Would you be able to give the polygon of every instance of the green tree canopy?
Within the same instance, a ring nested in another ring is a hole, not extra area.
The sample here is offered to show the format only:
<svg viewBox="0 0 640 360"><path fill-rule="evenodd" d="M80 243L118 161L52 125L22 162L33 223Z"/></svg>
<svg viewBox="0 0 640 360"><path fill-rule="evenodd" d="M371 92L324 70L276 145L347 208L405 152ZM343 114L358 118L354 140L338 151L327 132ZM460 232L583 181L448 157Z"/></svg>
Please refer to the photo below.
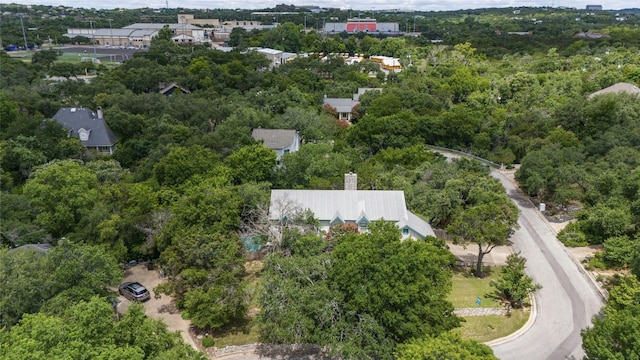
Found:
<svg viewBox="0 0 640 360"><path fill-rule="evenodd" d="M450 269L454 258L443 246L432 238L422 241L400 241L400 231L394 224L380 221L370 224L368 233L356 235L348 235L339 240L332 253L333 265L330 274L331 284L343 294L346 310L371 316L384 327L394 341L400 343L412 338L427 335L437 335L458 326L461 321L452 313L453 305L444 299L451 288Z"/></svg>
<svg viewBox="0 0 640 360"><path fill-rule="evenodd" d="M72 159L63 161L55 161L47 164L37 171L24 187L24 192L37 212L36 222L45 228L55 237L59 237L71 232L80 221L83 215L98 199L98 180L95 174Z"/></svg>
<svg viewBox="0 0 640 360"><path fill-rule="evenodd" d="M435 337L424 337L412 340L404 344L399 345L396 351L396 359L401 360L439 360L443 359L452 360L497 360L492 351L488 346L473 340L466 339L462 339L458 333L447 332Z"/></svg>
<svg viewBox="0 0 640 360"><path fill-rule="evenodd" d="M586 354L586 359L592 360L617 359L635 359L640 353L640 282L633 276L624 276L619 284L611 290L607 304L604 308L604 314L601 318L597 317L593 319L593 327L582 330L583 347Z"/></svg>

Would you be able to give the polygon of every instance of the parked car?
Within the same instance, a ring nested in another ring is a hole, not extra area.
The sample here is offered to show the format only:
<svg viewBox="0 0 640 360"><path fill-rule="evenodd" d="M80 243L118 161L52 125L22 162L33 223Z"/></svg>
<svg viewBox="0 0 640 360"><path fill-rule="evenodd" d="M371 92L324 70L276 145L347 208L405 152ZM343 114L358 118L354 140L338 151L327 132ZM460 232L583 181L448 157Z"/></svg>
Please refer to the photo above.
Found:
<svg viewBox="0 0 640 360"><path fill-rule="evenodd" d="M119 293L129 300L134 301L142 302L150 299L150 293L144 286L137 282L124 282L119 287Z"/></svg>

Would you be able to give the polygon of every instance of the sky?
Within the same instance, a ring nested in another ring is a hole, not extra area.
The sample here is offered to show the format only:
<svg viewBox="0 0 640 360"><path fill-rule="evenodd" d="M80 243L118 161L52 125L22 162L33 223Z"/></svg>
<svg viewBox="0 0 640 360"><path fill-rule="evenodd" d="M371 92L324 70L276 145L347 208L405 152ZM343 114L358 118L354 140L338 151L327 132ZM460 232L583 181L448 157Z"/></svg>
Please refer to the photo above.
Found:
<svg viewBox="0 0 640 360"><path fill-rule="evenodd" d="M550 6L557 7L562 6L583 9L589 4L600 4L606 10L640 7L638 0L511 0L406 0L401 3L389 0L295 0L227 0L222 2L201 0L168 0L169 7L174 9L178 7L200 9L208 8L247 9L273 8L277 4L310 5L316 5L335 8L361 10L384 10L388 9L436 11L499 7L541 7ZM100 9L123 8L141 8L145 7L158 8L166 8L166 0L113 0L109 1L101 0L0 0L0 4L15 3L30 5L61 5Z"/></svg>

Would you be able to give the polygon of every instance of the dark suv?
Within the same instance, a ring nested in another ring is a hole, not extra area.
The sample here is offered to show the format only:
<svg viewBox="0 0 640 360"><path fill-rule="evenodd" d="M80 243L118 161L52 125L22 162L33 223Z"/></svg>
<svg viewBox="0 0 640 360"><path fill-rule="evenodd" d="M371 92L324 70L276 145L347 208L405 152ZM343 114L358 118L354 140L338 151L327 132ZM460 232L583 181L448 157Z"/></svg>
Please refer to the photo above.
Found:
<svg viewBox="0 0 640 360"><path fill-rule="evenodd" d="M124 282L119 287L119 293L129 300L134 301L142 302L150 299L150 293L144 286L137 282Z"/></svg>

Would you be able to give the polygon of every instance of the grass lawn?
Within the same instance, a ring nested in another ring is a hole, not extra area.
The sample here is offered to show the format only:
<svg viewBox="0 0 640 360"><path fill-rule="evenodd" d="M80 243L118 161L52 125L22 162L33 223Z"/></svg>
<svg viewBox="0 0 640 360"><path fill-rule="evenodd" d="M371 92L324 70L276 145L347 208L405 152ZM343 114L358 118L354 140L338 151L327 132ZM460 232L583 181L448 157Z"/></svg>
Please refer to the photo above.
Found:
<svg viewBox="0 0 640 360"><path fill-rule="evenodd" d="M215 342L215 346L219 348L230 346L257 343L259 342L258 326L251 317L251 319L247 318L241 322L229 325L221 329L215 331L213 338Z"/></svg>
<svg viewBox="0 0 640 360"><path fill-rule="evenodd" d="M465 318L466 322L462 324L461 328L453 331L460 331L463 338L476 340L480 342L484 342L500 338L508 335L518 330L525 324L529 317L530 313L530 308L523 308L525 309L512 310L509 316L495 315L477 316Z"/></svg>
<svg viewBox="0 0 640 360"><path fill-rule="evenodd" d="M503 307L497 300L493 298L494 289L490 285L490 281L498 278L502 267L497 267L484 268L485 277L481 279L474 277L469 268L457 268L454 272L452 280L453 286L452 291L449 295L448 300L453 303L454 308L470 308L479 307L488 308ZM478 307L476 303L477 296L481 298L481 303Z"/></svg>

